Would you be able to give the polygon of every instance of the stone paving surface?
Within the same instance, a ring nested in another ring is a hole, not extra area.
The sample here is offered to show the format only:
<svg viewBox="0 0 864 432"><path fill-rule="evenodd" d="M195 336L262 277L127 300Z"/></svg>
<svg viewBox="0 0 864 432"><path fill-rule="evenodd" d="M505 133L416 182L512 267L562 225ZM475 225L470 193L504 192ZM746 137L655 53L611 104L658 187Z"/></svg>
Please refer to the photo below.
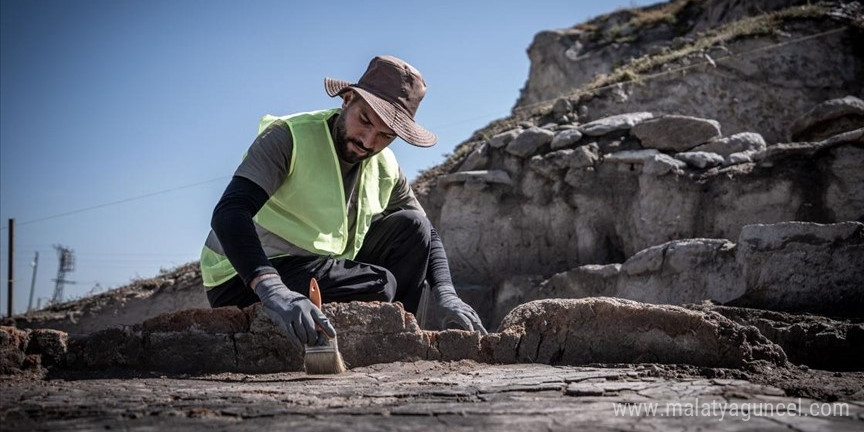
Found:
<svg viewBox="0 0 864 432"><path fill-rule="evenodd" d="M253 375L231 373L197 376L161 376L154 374L109 378L97 376L41 380L12 375L0 379L0 422L4 431L120 430L133 431L170 430L355 430L359 431L564 430L766 430L831 431L864 430L864 400L827 402L791 397L781 388L745 380L657 373L659 366L581 367L530 364L490 365L465 360L454 362L426 361L380 364L354 369L338 376L310 376L300 372ZM757 411L766 412L767 405L789 407L803 415L756 416ZM827 410L831 405L845 409L842 416L807 416L811 408ZM654 416L644 414L645 403L658 405ZM616 413L616 409L641 410L641 415ZM852 378L864 383L864 376L857 372Z"/></svg>

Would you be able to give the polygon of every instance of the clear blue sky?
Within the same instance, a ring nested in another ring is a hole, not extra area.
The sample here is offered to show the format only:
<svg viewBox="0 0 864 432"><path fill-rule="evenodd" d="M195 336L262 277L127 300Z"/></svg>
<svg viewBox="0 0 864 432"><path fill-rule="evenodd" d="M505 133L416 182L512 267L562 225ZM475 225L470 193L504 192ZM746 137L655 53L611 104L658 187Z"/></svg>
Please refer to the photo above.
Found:
<svg viewBox="0 0 864 432"><path fill-rule="evenodd" d="M439 162L474 131L510 112L528 75L527 48L538 31L568 27L614 9L654 3L642 1L426 1L326 2L163 0L1 0L2 42L0 69L0 197L2 292L2 315L7 311L8 218L16 218L15 312L27 310L34 252L40 253L35 296L46 301L53 292L58 260L52 244L74 248L77 260L65 298L85 296L97 283L106 290L197 259L207 232L212 209L254 135L260 116L335 107L339 101L326 97L321 80L326 76L355 81L375 54L392 54L406 59L423 73L430 89L418 113L418 121L439 136L439 144L431 149L418 149L398 140L391 146L409 178Z"/></svg>

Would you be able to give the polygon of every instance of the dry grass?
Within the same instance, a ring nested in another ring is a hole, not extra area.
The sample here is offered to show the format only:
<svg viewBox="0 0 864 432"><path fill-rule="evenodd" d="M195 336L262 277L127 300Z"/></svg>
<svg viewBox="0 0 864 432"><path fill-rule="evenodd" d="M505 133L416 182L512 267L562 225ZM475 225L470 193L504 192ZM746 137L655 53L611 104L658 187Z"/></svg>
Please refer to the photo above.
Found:
<svg viewBox="0 0 864 432"><path fill-rule="evenodd" d="M636 28L644 28L653 27L663 23L670 24L674 24L678 21L678 16L686 7L695 2L703 3L705 0L678 0L663 4L658 7L643 9L631 9L633 15L628 23Z"/></svg>
<svg viewBox="0 0 864 432"><path fill-rule="evenodd" d="M825 15L829 11L823 5L807 5L747 18L733 22L720 28L707 32L697 37L695 41L676 50L651 56L644 56L618 68L608 75L600 76L582 88L586 90L594 90L617 83L636 80L643 74L655 70L661 66L714 46L724 44L739 38L760 35L769 34L781 28L783 22L789 20L811 18Z"/></svg>

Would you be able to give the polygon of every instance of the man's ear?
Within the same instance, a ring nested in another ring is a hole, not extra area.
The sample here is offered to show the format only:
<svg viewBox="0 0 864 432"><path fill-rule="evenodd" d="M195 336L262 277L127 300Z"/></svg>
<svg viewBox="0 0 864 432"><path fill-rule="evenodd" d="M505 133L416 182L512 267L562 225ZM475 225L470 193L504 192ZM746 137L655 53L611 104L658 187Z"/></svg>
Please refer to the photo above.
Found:
<svg viewBox="0 0 864 432"><path fill-rule="evenodd" d="M343 101L342 105L342 109L348 108L347 107L356 95L354 91L349 89L342 95Z"/></svg>

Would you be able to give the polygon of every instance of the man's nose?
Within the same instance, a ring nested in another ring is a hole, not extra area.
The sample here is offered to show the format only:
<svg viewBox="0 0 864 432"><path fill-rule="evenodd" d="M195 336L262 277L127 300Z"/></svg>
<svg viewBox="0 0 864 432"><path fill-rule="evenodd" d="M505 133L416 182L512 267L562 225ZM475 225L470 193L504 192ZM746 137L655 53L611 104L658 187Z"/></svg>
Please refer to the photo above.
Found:
<svg viewBox="0 0 864 432"><path fill-rule="evenodd" d="M358 137L360 141L362 146L367 149L373 149L375 136L375 131L366 131L362 132L364 133L359 137Z"/></svg>

